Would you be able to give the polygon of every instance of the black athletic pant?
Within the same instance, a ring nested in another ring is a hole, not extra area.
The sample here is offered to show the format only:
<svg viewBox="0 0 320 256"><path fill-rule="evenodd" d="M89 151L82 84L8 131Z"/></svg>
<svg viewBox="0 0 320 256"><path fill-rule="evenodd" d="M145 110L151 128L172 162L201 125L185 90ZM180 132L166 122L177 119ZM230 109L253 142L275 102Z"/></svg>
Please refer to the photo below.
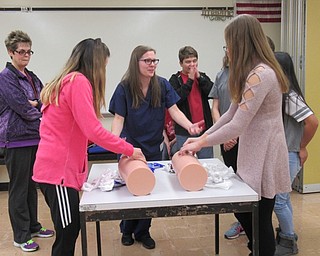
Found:
<svg viewBox="0 0 320 256"><path fill-rule="evenodd" d="M56 234L56 238L54 243L52 247L52 256L73 256L75 251L75 246L77 238L79 234L80 228L79 201L79 196L78 191L72 188L64 187L60 185L55 185L40 183L40 188L50 209L52 221L53 221Z"/></svg>

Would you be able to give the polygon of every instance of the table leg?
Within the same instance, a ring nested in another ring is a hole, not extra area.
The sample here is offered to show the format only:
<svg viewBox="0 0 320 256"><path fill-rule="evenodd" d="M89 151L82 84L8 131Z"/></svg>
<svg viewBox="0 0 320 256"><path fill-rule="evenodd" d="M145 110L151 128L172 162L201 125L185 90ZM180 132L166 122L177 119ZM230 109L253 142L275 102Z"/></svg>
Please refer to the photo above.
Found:
<svg viewBox="0 0 320 256"><path fill-rule="evenodd" d="M253 235L252 233L253 241L253 256L259 256L259 209L258 207L259 203L257 202L253 204L252 219L252 229Z"/></svg>
<svg viewBox="0 0 320 256"><path fill-rule="evenodd" d="M215 254L218 255L219 253L219 214L215 214Z"/></svg>
<svg viewBox="0 0 320 256"><path fill-rule="evenodd" d="M100 228L100 221L96 221L96 229L97 245L97 250L98 254L96 255L100 256L102 255L101 248L101 237L100 233L101 235Z"/></svg>
<svg viewBox="0 0 320 256"><path fill-rule="evenodd" d="M87 248L87 236L86 227L85 214L84 212L80 212L80 221L81 237L82 254L82 256L86 256L88 255Z"/></svg>

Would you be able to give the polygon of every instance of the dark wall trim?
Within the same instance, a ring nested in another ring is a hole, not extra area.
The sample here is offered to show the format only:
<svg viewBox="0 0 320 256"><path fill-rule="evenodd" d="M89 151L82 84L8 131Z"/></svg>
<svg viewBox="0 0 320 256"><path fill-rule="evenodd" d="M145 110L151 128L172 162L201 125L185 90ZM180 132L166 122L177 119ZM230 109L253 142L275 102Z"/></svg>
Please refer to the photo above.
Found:
<svg viewBox="0 0 320 256"><path fill-rule="evenodd" d="M201 10L205 8L205 7L12 7L8 8L4 7L0 7L0 11L21 11L25 12L40 11L131 11L152 10L162 11L173 10ZM227 7L206 7L207 8L221 10L219 9L224 9ZM228 7L228 9L233 9L233 7Z"/></svg>

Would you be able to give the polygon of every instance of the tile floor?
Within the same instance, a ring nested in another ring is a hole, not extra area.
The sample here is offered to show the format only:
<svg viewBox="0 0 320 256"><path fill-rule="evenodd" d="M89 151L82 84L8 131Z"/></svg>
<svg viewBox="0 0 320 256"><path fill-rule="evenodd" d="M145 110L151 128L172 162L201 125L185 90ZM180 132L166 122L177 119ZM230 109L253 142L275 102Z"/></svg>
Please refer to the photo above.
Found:
<svg viewBox="0 0 320 256"><path fill-rule="evenodd" d="M102 222L101 227L103 248L102 249L102 255L113 256L183 256L201 256L214 255L214 215L207 215L205 216L177 217L153 219L151 230L152 235L156 242L156 248L153 250L147 250L138 243L128 247L122 246L120 240L120 235L118 227L119 221ZM320 193L302 195L296 192L292 192L292 198L295 215L295 226L296 232L299 236L298 244L300 249L299 256L307 256L320 255ZM43 256L50 255L52 245L54 238L42 239L38 238L34 239L40 244L40 249L36 252L26 253L13 246L11 226L9 222L7 204L7 192L1 190L0 195L0 256L26 255ZM239 238L234 240L227 240L223 238L223 233L235 220L232 214L220 215L220 256L247 256L249 252L246 247L247 240L244 235ZM45 203L41 193L39 191L39 219L44 227L52 228L48 207ZM88 241L89 255L97 255L95 236L95 223L88 223ZM76 251L76 256L81 255L81 251L80 234L79 236ZM274 216L274 225L278 224Z"/></svg>

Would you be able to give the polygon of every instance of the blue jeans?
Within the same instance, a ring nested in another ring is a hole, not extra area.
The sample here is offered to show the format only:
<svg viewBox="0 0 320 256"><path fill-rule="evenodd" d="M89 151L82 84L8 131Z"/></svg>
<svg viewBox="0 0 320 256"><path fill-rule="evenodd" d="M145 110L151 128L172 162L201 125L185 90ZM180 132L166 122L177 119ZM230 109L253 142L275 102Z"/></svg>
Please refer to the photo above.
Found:
<svg viewBox="0 0 320 256"><path fill-rule="evenodd" d="M207 147L202 149L196 153L199 160L200 159L209 158L213 158L213 147ZM181 150L180 149L186 140L190 137L193 137L191 136L186 136L176 135L176 145L177 150Z"/></svg>
<svg viewBox="0 0 320 256"><path fill-rule="evenodd" d="M274 210L278 219L282 235L292 236L294 235L293 214L292 206L291 204L290 193L281 193L276 195ZM299 153L297 152L289 152L289 165L291 184L300 170L301 169L300 162Z"/></svg>

